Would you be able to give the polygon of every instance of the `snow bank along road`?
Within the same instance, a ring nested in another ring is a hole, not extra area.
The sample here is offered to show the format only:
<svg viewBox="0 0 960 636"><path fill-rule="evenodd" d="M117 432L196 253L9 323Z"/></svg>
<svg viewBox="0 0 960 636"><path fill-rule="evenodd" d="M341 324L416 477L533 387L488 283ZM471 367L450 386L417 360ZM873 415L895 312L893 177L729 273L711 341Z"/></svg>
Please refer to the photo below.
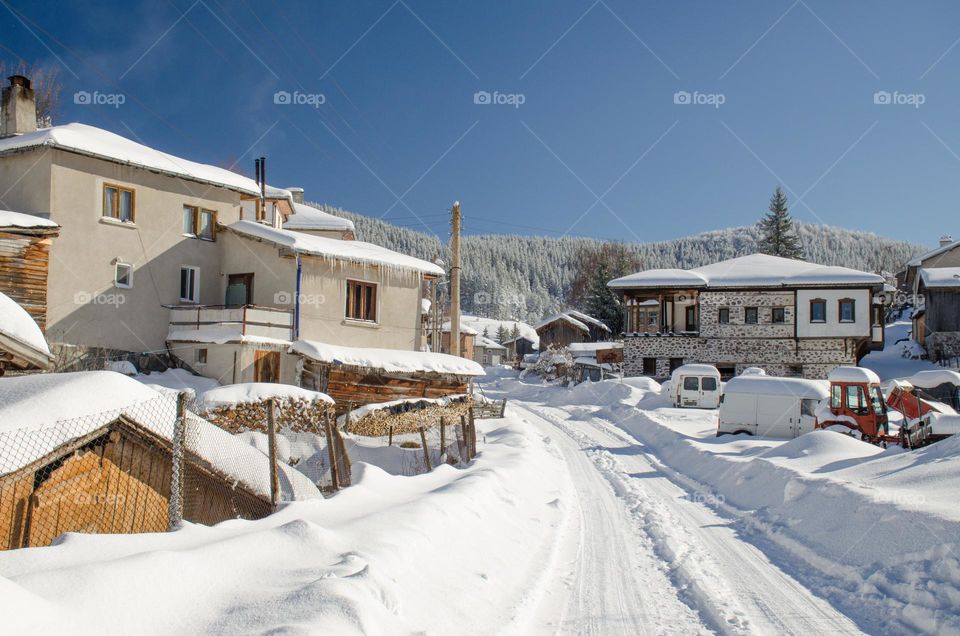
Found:
<svg viewBox="0 0 960 636"><path fill-rule="evenodd" d="M569 412L530 403L513 403L520 417L557 441L573 477L579 514L575 524L577 531L560 538L577 560L558 568L567 589L551 589L538 616L542 631L607 634L715 632L737 634L826 634L861 633L854 623L777 567L757 548L739 538L729 521L707 506L710 496L682 488L670 480L637 441L597 417L571 421Z"/></svg>

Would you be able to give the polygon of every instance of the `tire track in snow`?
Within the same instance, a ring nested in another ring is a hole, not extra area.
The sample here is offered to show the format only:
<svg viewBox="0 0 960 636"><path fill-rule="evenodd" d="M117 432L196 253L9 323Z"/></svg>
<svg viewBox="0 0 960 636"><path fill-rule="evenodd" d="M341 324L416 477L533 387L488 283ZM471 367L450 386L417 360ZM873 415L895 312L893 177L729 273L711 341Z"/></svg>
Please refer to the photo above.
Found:
<svg viewBox="0 0 960 636"><path fill-rule="evenodd" d="M659 469L659 462L649 456L641 444L604 420L591 417L571 423L565 421L565 411L537 405L527 405L528 410L532 407L539 416L561 430L583 449L626 506L629 513L650 538L658 555L670 566L671 578L685 602L695 609L712 628L723 633L861 633L854 623L772 564L759 549L737 537L729 522L701 503L699 493L686 490L669 480Z"/></svg>

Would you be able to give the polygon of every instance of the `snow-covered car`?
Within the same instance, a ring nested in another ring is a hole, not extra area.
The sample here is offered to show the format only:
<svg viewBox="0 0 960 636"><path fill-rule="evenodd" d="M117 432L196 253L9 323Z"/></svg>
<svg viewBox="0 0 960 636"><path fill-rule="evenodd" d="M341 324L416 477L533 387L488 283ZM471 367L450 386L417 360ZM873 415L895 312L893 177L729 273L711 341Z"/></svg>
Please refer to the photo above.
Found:
<svg viewBox="0 0 960 636"><path fill-rule="evenodd" d="M714 409L720 405L721 389L721 377L719 372L714 366L705 364L687 364L679 367L673 371L670 382L671 398L674 406L681 407Z"/></svg>

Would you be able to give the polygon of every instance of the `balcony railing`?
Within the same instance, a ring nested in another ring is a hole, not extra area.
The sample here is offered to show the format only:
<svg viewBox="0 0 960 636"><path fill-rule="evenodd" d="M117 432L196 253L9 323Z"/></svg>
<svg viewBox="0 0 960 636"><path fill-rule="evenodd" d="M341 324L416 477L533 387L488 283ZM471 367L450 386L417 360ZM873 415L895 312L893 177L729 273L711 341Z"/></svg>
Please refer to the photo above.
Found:
<svg viewBox="0 0 960 636"><path fill-rule="evenodd" d="M188 305L170 307L169 337L178 334L182 337L196 337L203 336L213 340L231 340L244 336L262 337L290 341L293 337L293 314L291 310L281 309L251 305L236 306Z"/></svg>

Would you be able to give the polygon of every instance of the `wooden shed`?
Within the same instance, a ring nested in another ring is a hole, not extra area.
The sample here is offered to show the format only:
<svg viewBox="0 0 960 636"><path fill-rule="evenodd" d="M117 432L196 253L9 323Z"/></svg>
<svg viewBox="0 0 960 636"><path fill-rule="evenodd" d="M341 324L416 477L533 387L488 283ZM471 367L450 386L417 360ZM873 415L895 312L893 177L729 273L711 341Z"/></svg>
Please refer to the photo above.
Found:
<svg viewBox="0 0 960 636"><path fill-rule="evenodd" d="M472 360L440 353L368 348L343 347L310 341L297 341L290 350L303 357L300 385L304 388L325 393L336 401L338 414L342 414L351 404L355 407L367 404L417 397L434 398L469 393L471 378L485 374L482 367Z"/></svg>
<svg viewBox="0 0 960 636"><path fill-rule="evenodd" d="M544 351L549 346L556 348L565 347L572 343L589 342L596 342L609 337L611 333L610 329L602 322L586 314L574 310L570 310L543 320L535 327L540 340L540 350Z"/></svg>
<svg viewBox="0 0 960 636"><path fill-rule="evenodd" d="M0 210L0 290L26 310L42 330L46 329L47 311L47 287L50 247L54 238L59 235L60 226L52 221L30 214Z"/></svg>

